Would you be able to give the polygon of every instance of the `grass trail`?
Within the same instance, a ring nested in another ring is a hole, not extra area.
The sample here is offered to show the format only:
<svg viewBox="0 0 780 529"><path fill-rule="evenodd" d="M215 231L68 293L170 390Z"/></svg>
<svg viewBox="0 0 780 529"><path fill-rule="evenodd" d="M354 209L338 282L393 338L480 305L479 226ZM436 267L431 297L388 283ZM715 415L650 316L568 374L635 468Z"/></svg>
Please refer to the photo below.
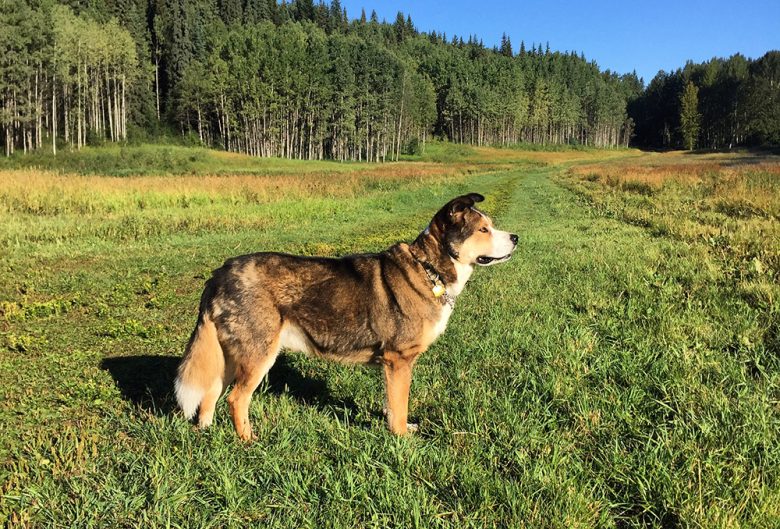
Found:
<svg viewBox="0 0 780 529"><path fill-rule="evenodd" d="M699 246L651 236L649 231L593 214L541 172L521 179L505 217L520 223L524 241L506 279L497 270L487 297L495 289L511 289L504 281L519 281L520 298L496 309L497 319L515 327L516 340L500 340L517 360L518 411L532 415L521 428L536 424L543 459L531 458L538 473L526 470L524 479L545 473L552 478L539 487L556 490L547 505L552 518L540 518L541 525L551 525L562 512L587 525L626 525L775 526L778 522L779 417L777 404L780 387L778 359L771 340L773 320L721 281L721 265ZM520 447L533 446L533 437Z"/></svg>
<svg viewBox="0 0 780 529"><path fill-rule="evenodd" d="M2 266L13 284L23 283L32 296L3 285L8 299L1 364L0 449L0 514L17 524L79 526L243 526L257 522L269 527L771 527L779 525L780 485L780 365L768 337L773 322L721 280L720 264L697 245L650 235L647 230L601 216L551 179L560 168L527 167L406 190L373 190L351 201L283 203L285 210L260 228L186 232L172 238L130 239L75 239L33 241L33 252L12 254ZM331 254L380 249L396 240L413 238L441 202L465 189L483 192L499 227L520 234L520 246L510 263L477 271L460 299L446 334L420 359L412 387L411 416L420 422L420 435L400 440L386 433L381 415L382 389L378 373L290 355L279 362L253 400L250 415L260 439L247 447L237 441L221 400L214 427L201 434L170 412L169 383L193 321L204 273L232 254L262 249Z"/></svg>

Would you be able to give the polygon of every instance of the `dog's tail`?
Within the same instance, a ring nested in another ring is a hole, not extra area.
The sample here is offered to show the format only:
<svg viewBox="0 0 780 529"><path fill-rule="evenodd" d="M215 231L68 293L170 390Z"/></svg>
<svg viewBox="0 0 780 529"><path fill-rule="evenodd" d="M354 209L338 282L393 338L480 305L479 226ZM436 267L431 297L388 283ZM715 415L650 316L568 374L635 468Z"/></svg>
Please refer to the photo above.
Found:
<svg viewBox="0 0 780 529"><path fill-rule="evenodd" d="M206 393L218 384L221 392L225 374L225 357L221 346L218 340L216 327L206 311L201 310L198 323L192 335L181 363L178 368L178 372L175 382L175 392L177 401L186 418L190 419L194 416Z"/></svg>

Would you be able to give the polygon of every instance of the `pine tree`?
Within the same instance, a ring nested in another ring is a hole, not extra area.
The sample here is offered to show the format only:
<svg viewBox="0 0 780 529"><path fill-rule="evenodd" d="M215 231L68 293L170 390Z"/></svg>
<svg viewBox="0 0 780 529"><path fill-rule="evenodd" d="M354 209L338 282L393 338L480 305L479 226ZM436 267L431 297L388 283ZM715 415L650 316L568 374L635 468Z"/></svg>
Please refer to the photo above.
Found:
<svg viewBox="0 0 780 529"><path fill-rule="evenodd" d="M315 8L313 0L295 0L291 5L295 13L295 19L299 21L307 20L310 21L315 21Z"/></svg>
<svg viewBox="0 0 780 529"><path fill-rule="evenodd" d="M262 21L271 19L268 1L266 0L247 0L244 7L245 19L248 24L255 24Z"/></svg>
<svg viewBox="0 0 780 529"><path fill-rule="evenodd" d="M500 53L504 56L508 57L512 57L513 55L512 47L510 39L504 32L502 35L500 49Z"/></svg>
<svg viewBox="0 0 780 529"><path fill-rule="evenodd" d="M343 31L348 20L345 16L342 20L343 10L341 6L340 0L332 0L329 9L330 25L331 31Z"/></svg>
<svg viewBox="0 0 780 529"><path fill-rule="evenodd" d="M680 98L680 129L682 134L685 147L689 150L693 150L696 145L699 133L701 116L698 109L699 104L698 95L699 88L691 81L688 81Z"/></svg>
<svg viewBox="0 0 780 529"><path fill-rule="evenodd" d="M750 79L746 84L745 105L749 118L749 123L746 128L754 144L769 144L780 145L780 51L770 51L750 65Z"/></svg>
<svg viewBox="0 0 780 529"><path fill-rule="evenodd" d="M396 19L394 25L395 38L396 42L403 42L405 38L406 29L405 18L402 12L399 11L396 16Z"/></svg>
<svg viewBox="0 0 780 529"><path fill-rule="evenodd" d="M328 33L331 33L333 29L330 19L329 9L322 0L320 0L314 8L313 20L317 26L324 30Z"/></svg>
<svg viewBox="0 0 780 529"><path fill-rule="evenodd" d="M240 23L243 18L243 12L241 0L219 0L219 14L223 21L228 25Z"/></svg>

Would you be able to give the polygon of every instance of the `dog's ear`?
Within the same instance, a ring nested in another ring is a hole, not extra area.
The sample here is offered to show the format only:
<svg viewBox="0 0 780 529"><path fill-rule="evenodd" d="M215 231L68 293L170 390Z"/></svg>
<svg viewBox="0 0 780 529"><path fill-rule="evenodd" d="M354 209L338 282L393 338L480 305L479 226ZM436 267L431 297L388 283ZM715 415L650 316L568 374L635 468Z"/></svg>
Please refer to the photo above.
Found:
<svg viewBox="0 0 780 529"><path fill-rule="evenodd" d="M468 193L468 194L460 196L450 201L447 206L447 210L450 216L452 216L474 206L475 203L484 201L484 196L477 193Z"/></svg>
<svg viewBox="0 0 780 529"><path fill-rule="evenodd" d="M470 193L455 198L446 204L437 212L429 226L430 233L435 237L442 239L446 230L449 225L459 224L462 220L462 213L469 208L473 207L475 203L483 201L484 197L480 194L476 193Z"/></svg>

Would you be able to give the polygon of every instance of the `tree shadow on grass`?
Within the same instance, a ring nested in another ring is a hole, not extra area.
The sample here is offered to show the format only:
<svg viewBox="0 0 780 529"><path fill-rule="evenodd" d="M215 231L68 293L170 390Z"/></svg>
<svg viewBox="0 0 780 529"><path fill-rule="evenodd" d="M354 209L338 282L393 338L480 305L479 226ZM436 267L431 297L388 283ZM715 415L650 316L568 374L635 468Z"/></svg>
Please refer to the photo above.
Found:
<svg viewBox="0 0 780 529"><path fill-rule="evenodd" d="M180 356L164 356L142 355L105 358L101 363L101 368L109 372L115 381L123 397L131 402L138 408L157 415L168 415L177 409L173 388L177 368L181 360ZM303 405L313 406L320 410L335 413L341 421L347 418L354 424L360 410L352 398L341 399L332 396L325 379L304 374L285 356L280 356L270 371L264 387L264 394L277 397L286 395ZM371 421L356 421L360 426ZM381 412L371 414L381 417ZM262 397L256 393L255 398Z"/></svg>

